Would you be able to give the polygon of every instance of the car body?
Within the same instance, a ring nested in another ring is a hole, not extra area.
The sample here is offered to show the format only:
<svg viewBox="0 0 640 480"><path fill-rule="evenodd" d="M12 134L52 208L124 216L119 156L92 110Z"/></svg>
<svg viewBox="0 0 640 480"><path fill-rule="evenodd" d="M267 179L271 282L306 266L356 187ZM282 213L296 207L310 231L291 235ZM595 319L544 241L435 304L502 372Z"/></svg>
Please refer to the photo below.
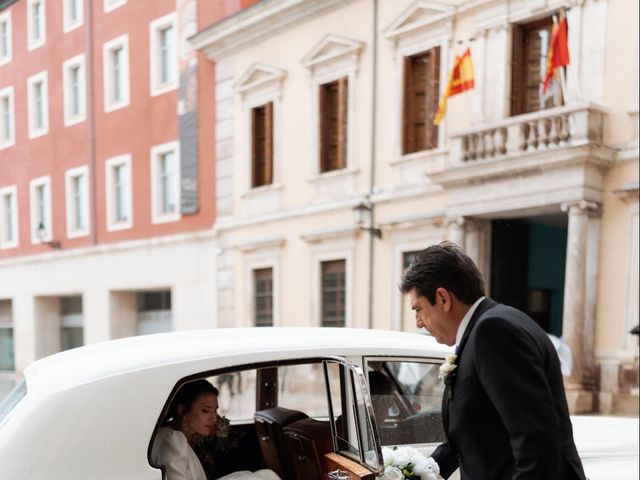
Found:
<svg viewBox="0 0 640 480"><path fill-rule="evenodd" d="M384 467L381 453L384 446L412 444L427 456L441 439L440 404L443 390L436 370L452 350L426 335L375 330L277 327L269 328L200 330L133 337L78 348L36 361L25 372L25 383L8 396L0 410L0 461L3 479L84 479L160 480L163 471L150 463L149 454L153 438L175 392L185 382L197 378L207 378L219 388L221 410L231 419L231 429L240 430L251 443L244 455L253 466L279 467L282 478L299 478L298 468L316 468L311 464L292 467L286 457L280 458L282 464L270 464L264 455L265 428L272 428L271 420L284 412L301 412L331 435L328 452L320 457L322 476L337 468L351 471L351 478L367 479L382 475ZM638 478L638 419L616 418L614 423L605 417L583 417L574 419L576 440L590 480L609 478ZM297 442L303 450L308 439L316 449L315 438L306 438L302 424L301 430L288 429L286 442ZM290 454L287 448L280 448L276 455ZM299 452L290 462L295 462L306 455ZM249 465L237 465L240 471Z"/></svg>

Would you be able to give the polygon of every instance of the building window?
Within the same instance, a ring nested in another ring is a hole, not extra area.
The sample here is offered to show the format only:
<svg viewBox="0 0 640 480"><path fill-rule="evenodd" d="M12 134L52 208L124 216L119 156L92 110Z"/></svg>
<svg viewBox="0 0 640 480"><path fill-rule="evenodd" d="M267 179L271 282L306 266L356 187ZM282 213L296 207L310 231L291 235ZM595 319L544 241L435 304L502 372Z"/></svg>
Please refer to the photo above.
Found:
<svg viewBox="0 0 640 480"><path fill-rule="evenodd" d="M150 35L151 95L154 96L176 89L178 85L177 78L177 71L178 63L176 43L176 15L173 13L156 20L150 24Z"/></svg>
<svg viewBox="0 0 640 480"><path fill-rule="evenodd" d="M132 224L132 206L131 159L131 155L124 155L106 160L107 224L107 229L111 231L131 228Z"/></svg>
<svg viewBox="0 0 640 480"><path fill-rule="evenodd" d="M253 269L254 293L254 323L255 327L273 326L273 268Z"/></svg>
<svg viewBox="0 0 640 480"><path fill-rule="evenodd" d="M60 341L61 351L79 347L84 344L83 337L83 305L81 296L76 296L72 297L62 297L60 304L61 315L60 334Z"/></svg>
<svg viewBox="0 0 640 480"><path fill-rule="evenodd" d="M12 57L12 38L11 17L11 13L8 9L6 12L0 15L0 65L3 65L11 61Z"/></svg>
<svg viewBox="0 0 640 480"><path fill-rule="evenodd" d="M433 124L434 118L437 111L439 98L440 56L440 47L435 47L427 51L404 58L404 91L403 114L403 154L407 154L437 148L438 142L438 126Z"/></svg>
<svg viewBox="0 0 640 480"><path fill-rule="evenodd" d="M67 225L67 238L73 238L89 234L89 223L88 206L89 202L88 193L88 167L82 166L68 170L65 175L66 185L66 203Z"/></svg>
<svg viewBox="0 0 640 480"><path fill-rule="evenodd" d="M345 327L346 310L345 306L346 296L346 264L345 260L337 260L333 261L325 261L321 263L321 326L326 327Z"/></svg>
<svg viewBox="0 0 640 480"><path fill-rule="evenodd" d="M129 84L129 58L128 35L123 35L104 44L103 50L104 86L104 106L106 113L129 105L129 97L130 93Z"/></svg>
<svg viewBox="0 0 640 480"><path fill-rule="evenodd" d="M0 187L0 248L3 249L16 247L18 244L18 219L17 196L17 186Z"/></svg>
<svg viewBox="0 0 640 480"><path fill-rule="evenodd" d="M252 187L254 188L266 185L271 185L273 182L273 103L271 102L266 104L252 109Z"/></svg>
<svg viewBox="0 0 640 480"><path fill-rule="evenodd" d="M319 89L320 97L320 173L322 173L346 168L347 143L348 89L348 77L343 77L338 80L321 85Z"/></svg>
<svg viewBox="0 0 640 480"><path fill-rule="evenodd" d="M156 146L151 149L151 175L152 183L151 187L152 203L152 223L160 223L174 221L180 218L180 177L179 142L170 142L165 144Z"/></svg>
<svg viewBox="0 0 640 480"><path fill-rule="evenodd" d="M511 115L518 115L553 107L563 105L562 93L560 87L556 81L552 81L550 88L543 95L543 83L546 71L546 62L551 36L551 32L553 23L551 18L547 18L540 21L524 25L514 25L512 33L512 74L511 97Z"/></svg>
<svg viewBox="0 0 640 480"><path fill-rule="evenodd" d="M46 36L45 0L28 0L27 5L27 19L28 41L28 49L32 50L45 44Z"/></svg>
<svg viewBox="0 0 640 480"><path fill-rule="evenodd" d="M14 354L13 321L12 320L12 304L11 300L0 300L0 371L7 371L11 372L15 371Z"/></svg>
<svg viewBox="0 0 640 480"><path fill-rule="evenodd" d="M66 126L76 124L86 119L86 113L85 62L84 55L80 55L63 62L63 69L64 95L64 122Z"/></svg>
<svg viewBox="0 0 640 480"><path fill-rule="evenodd" d="M171 331L172 320L171 305L172 301L171 296L171 291L167 290L165 291L138 292L137 297L138 312L137 313L137 335L159 333Z"/></svg>
<svg viewBox="0 0 640 480"><path fill-rule="evenodd" d="M108 12L120 7L126 4L128 0L104 0L103 6L104 12Z"/></svg>
<svg viewBox="0 0 640 480"><path fill-rule="evenodd" d="M31 219L32 243L36 244L52 240L51 207L50 176L33 179L30 183Z"/></svg>
<svg viewBox="0 0 640 480"><path fill-rule="evenodd" d="M47 80L48 76L46 70L28 78L28 92L29 114L28 122L29 126L29 138L35 138L48 133L49 124L48 113L48 84Z"/></svg>
<svg viewBox="0 0 640 480"><path fill-rule="evenodd" d="M83 21L83 0L64 0L64 5L63 3L64 11L63 13L64 21L63 31L68 32L82 25Z"/></svg>
<svg viewBox="0 0 640 480"><path fill-rule="evenodd" d="M0 91L0 149L15 145L14 95L14 87L6 87Z"/></svg>

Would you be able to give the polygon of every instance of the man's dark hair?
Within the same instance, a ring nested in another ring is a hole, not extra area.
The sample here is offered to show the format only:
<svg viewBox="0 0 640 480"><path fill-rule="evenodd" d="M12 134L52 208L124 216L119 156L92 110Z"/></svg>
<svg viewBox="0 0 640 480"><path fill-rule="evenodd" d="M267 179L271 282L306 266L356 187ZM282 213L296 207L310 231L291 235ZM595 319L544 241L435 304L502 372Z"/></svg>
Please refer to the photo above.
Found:
<svg viewBox="0 0 640 480"><path fill-rule="evenodd" d="M464 304L471 305L479 298L485 295L484 290L484 282L481 274L474 262L456 244L446 241L426 248L417 254L415 260L404 273L399 289L405 294L415 288L417 295L425 297L431 305L435 305L435 293L438 288L443 288L451 292Z"/></svg>

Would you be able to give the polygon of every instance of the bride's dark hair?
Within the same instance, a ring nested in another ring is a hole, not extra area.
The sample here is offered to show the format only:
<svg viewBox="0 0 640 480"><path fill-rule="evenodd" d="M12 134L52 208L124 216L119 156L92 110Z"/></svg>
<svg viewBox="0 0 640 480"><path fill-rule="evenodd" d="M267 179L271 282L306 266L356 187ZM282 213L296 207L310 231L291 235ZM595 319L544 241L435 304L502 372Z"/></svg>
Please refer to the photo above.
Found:
<svg viewBox="0 0 640 480"><path fill-rule="evenodd" d="M175 428L179 428L182 416L190 411L197 398L205 394L211 394L218 396L219 390L206 380L202 379L189 382L180 387L173 400L163 423L163 425L170 425ZM178 405L182 405L184 409L181 416L178 411Z"/></svg>

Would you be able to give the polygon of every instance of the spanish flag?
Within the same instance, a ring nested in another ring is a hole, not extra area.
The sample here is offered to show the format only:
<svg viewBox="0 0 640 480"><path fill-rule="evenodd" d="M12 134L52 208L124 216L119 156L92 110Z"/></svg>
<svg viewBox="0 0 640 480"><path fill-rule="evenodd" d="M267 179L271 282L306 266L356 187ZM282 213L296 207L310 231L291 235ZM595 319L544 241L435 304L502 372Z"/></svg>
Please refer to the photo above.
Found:
<svg viewBox="0 0 640 480"><path fill-rule="evenodd" d="M473 67L470 48L467 48L465 52L461 56L457 55L456 56L447 87L440 101L434 120L434 125L438 125L442 120L446 111L447 102L449 97L463 92L470 89L474 88L474 78Z"/></svg>
<svg viewBox="0 0 640 480"><path fill-rule="evenodd" d="M570 63L568 44L568 28L566 16L557 24L553 26L549 49L547 57L546 70L543 86L543 93L546 93L552 79L555 75L557 69L565 66Z"/></svg>

